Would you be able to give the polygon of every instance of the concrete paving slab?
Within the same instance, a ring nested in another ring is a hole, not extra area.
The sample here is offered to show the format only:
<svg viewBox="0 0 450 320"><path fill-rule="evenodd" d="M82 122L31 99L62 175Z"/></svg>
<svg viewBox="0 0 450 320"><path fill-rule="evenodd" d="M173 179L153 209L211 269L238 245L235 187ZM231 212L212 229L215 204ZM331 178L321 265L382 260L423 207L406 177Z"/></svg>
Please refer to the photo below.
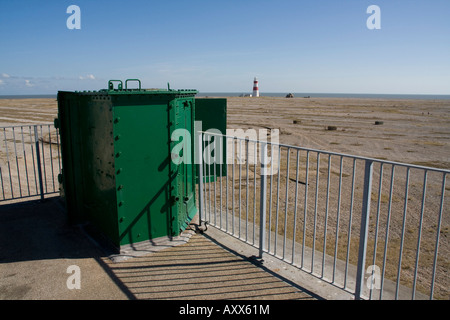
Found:
<svg viewBox="0 0 450 320"><path fill-rule="evenodd" d="M245 300L256 299L261 300L270 299L275 300L290 299L315 299L308 292L297 287L293 286L263 269L257 263L243 256L235 254L221 247L203 235L195 234L186 244L143 256L138 257L115 263L105 257L104 261L116 276L133 294L137 299L200 300L233 299Z"/></svg>
<svg viewBox="0 0 450 320"><path fill-rule="evenodd" d="M114 281L105 270L100 259L103 254L84 234L80 228L69 226L66 222L64 209L56 197L42 201L34 201L0 206L0 299L7 300L37 300L108 299L128 299L127 294L120 288L120 284ZM69 267L74 265L80 268L81 289L69 289L67 285L70 276L75 274L67 272Z"/></svg>
<svg viewBox="0 0 450 320"><path fill-rule="evenodd" d="M88 236L81 227L67 225L64 208L57 197L42 201L34 201L0 206L0 300L103 300L114 299L215 300L232 299L247 300L318 299L314 294L264 267L256 260L226 247L222 245L206 233L192 235L188 242L127 259L111 259L111 255ZM70 265L79 267L80 289L69 289L75 274L67 272Z"/></svg>

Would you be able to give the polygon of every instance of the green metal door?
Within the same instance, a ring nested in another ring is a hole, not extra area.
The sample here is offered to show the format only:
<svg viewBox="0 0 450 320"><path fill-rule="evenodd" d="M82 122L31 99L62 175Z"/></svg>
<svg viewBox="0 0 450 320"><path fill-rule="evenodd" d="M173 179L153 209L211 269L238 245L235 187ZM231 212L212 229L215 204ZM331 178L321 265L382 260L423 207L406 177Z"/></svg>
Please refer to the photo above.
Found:
<svg viewBox="0 0 450 320"><path fill-rule="evenodd" d="M139 242L146 239L152 239L164 236L171 236L176 233L177 227L173 221L170 184L170 171L167 100L156 101L152 98L151 105L147 99L118 96L114 109L114 136L116 168L117 203L119 224L119 230L121 245Z"/></svg>
<svg viewBox="0 0 450 320"><path fill-rule="evenodd" d="M194 182L195 168L192 162L193 153L194 155L192 130L193 126L193 99L178 99L172 102L173 117L174 121L173 130L171 131L172 147L171 156L173 155L171 165L175 174L174 189L173 188L175 204L173 209L176 210L178 218L177 221L179 229L185 229L196 213L194 186ZM179 149L174 149L175 145L182 143L183 148ZM173 135L175 130L178 131Z"/></svg>

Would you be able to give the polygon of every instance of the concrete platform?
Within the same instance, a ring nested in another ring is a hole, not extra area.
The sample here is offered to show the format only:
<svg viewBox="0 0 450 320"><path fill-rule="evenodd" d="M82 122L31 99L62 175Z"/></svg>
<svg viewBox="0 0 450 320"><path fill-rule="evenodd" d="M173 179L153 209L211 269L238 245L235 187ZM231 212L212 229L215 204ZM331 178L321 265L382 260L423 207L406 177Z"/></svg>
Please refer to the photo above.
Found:
<svg viewBox="0 0 450 320"><path fill-rule="evenodd" d="M165 243L163 248L143 249L148 251L127 259L116 259L85 232L82 227L67 225L64 209L58 198L48 198L42 202L33 201L0 206L0 300L119 300L147 299L186 300L214 300L233 299L246 300L321 299L321 296L292 280L299 278L297 273L279 265L277 261L260 261L252 256L255 249L249 248L236 239L228 239L225 234L211 227L204 234L194 233L185 243L172 246ZM69 289L73 274L69 271L71 266L79 266L80 276L80 289Z"/></svg>

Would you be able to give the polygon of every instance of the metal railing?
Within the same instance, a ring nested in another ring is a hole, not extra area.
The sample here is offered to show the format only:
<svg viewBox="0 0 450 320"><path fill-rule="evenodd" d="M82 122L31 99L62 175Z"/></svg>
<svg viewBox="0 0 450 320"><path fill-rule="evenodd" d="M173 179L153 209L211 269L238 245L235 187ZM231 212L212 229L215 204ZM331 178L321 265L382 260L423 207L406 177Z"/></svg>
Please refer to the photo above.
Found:
<svg viewBox="0 0 450 320"><path fill-rule="evenodd" d="M260 255L274 256L339 288L354 295L356 299L448 299L450 285L448 276L450 220L446 181L449 170L400 163L311 149L208 132L199 134L197 150L199 169L199 211L201 220L258 248ZM40 197L59 192L58 174L61 170L59 131L51 124L0 127L0 202L32 197ZM226 162L221 164L218 147L226 147ZM223 172L227 173L215 179L211 178ZM209 148L213 142L216 148Z"/></svg>
<svg viewBox="0 0 450 320"><path fill-rule="evenodd" d="M36 125L9 126L0 127L0 202L32 197L40 197L42 200L47 195L59 192L59 188L58 175L61 170L60 145L59 131L54 128L53 124L40 124Z"/></svg>
<svg viewBox="0 0 450 320"><path fill-rule="evenodd" d="M450 285L448 276L449 252L448 234L449 230L449 210L446 181L449 170L400 163L336 153L238 137L205 132L198 135L197 154L203 156L196 158L199 164L199 211L201 220L258 248L261 256L272 255L354 295L355 299L448 299ZM222 159L209 153L218 152L216 146L227 147L227 162L212 164L211 158ZM210 178L225 169L226 175L214 179ZM215 143L215 148L207 147Z"/></svg>

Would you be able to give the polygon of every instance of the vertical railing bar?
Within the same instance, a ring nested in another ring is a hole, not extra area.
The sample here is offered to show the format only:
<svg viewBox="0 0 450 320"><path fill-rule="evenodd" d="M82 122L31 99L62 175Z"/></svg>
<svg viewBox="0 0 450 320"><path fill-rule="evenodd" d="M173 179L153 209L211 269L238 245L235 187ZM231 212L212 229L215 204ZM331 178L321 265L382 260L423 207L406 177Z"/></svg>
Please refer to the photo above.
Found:
<svg viewBox="0 0 450 320"><path fill-rule="evenodd" d="M388 209L387 213L386 222L385 241L384 246L383 261L381 275L380 291L380 295L379 299L382 300L383 291L384 283L384 279L386 264L387 256L388 240L389 236L390 220L392 206L393 194L394 179L395 173L395 165L392 165L391 173L390 188L388 205Z"/></svg>
<svg viewBox="0 0 450 320"><path fill-rule="evenodd" d="M217 165L215 160L212 165L213 165L214 169L213 171L214 173L214 178L213 176L214 182L214 222L216 226L218 225L217 222L217 178L218 180L217 173ZM217 150L219 147L217 143L218 136L214 136L214 140L215 150ZM218 159L217 154L216 155L214 158L216 161L217 157ZM218 152L216 151L215 151L215 153Z"/></svg>
<svg viewBox="0 0 450 320"><path fill-rule="evenodd" d="M227 153L226 165L227 171L225 185L226 192L225 205L225 231L228 232L228 192L229 186L228 188L229 172L229 162L228 158L230 154L230 151L231 151L231 158L233 158L233 153L234 147L233 149L233 144L231 144L232 146L231 150L228 151L229 141L227 141L231 139L227 138L226 137Z"/></svg>
<svg viewBox="0 0 450 320"><path fill-rule="evenodd" d="M198 188L199 192L199 225L200 227L203 221L203 212L204 208L203 203L204 199L203 192L203 186L204 188L203 181L203 150L202 146L203 134L202 132L198 132L198 141L197 160L199 171L199 184Z"/></svg>
<svg viewBox="0 0 450 320"><path fill-rule="evenodd" d="M360 239L358 253L357 274L356 278L355 297L356 300L360 300L361 298L364 281L365 269L365 263L367 246L370 211L371 194L372 186L373 164L373 160L365 160L364 188L363 195L362 211L360 233Z"/></svg>
<svg viewBox="0 0 450 320"><path fill-rule="evenodd" d="M42 175L41 160L39 142L39 137L37 125L34 125L35 142L36 150L36 155L38 172L38 176L40 191L41 200L45 199L44 198L44 191Z"/></svg>
<svg viewBox="0 0 450 320"><path fill-rule="evenodd" d="M441 191L441 198L440 209L439 211L436 238L436 242L434 253L433 266L432 277L430 293L430 300L434 299L433 298L434 292L435 277L436 275L437 259L439 246L440 234L442 218L444 201L445 191L446 181L446 177L447 173L443 173L443 179Z"/></svg>
<svg viewBox="0 0 450 320"><path fill-rule="evenodd" d="M5 200L6 199L5 194L4 186L3 182L3 178L2 169L0 165L0 179L2 190L3 200Z"/></svg>
<svg viewBox="0 0 450 320"><path fill-rule="evenodd" d="M259 258L263 258L263 254L265 246L266 220L266 204L267 176L266 172L267 164L267 142L261 142L260 150L261 154L261 167L260 165L261 173L260 199L260 223L259 246Z"/></svg>
<svg viewBox="0 0 450 320"><path fill-rule="evenodd" d="M204 174L204 188L205 194L204 199L205 203L204 208L205 206L205 221L206 219L209 223L213 222L211 220L211 208L210 199L211 201L210 192L211 185L210 182L210 166L205 159L204 155L203 154ZM206 147L206 141L208 138L208 134L204 132L203 137L203 153L205 153Z"/></svg>
<svg viewBox="0 0 450 320"><path fill-rule="evenodd" d="M414 273L413 285L412 290L412 300L416 299L415 298L417 276L419 257L420 248L421 240L422 227L423 221L423 217L425 205L426 192L427 178L428 171L426 169L424 172L423 188L422 195L421 211L420 214L419 226L418 235L415 264Z"/></svg>
<svg viewBox="0 0 450 320"><path fill-rule="evenodd" d="M276 255L277 248L278 228L278 223L279 203L279 196L280 186L281 158L281 146L278 146L278 169L277 188L277 192L276 201L277 201L276 205L275 230L274 249L274 255Z"/></svg>
<svg viewBox="0 0 450 320"><path fill-rule="evenodd" d="M314 211L313 233L313 235L312 254L311 261L311 273L313 272L314 268L315 245L316 235L317 212L318 202L319 181L320 160L320 153L317 153L316 180L315 202Z"/></svg>
<svg viewBox="0 0 450 320"><path fill-rule="evenodd" d="M270 180L270 184L269 211L269 223L268 242L268 252L270 252L271 242L271 234L272 228L271 230L272 224L272 201L273 179L274 169L273 171L274 163L274 146L275 145L271 144L271 158L270 162L271 168Z"/></svg>
<svg viewBox="0 0 450 320"><path fill-rule="evenodd" d="M38 188L36 172L36 166L34 152L34 143L32 139L33 135L32 136L31 126L32 128L31 124L29 127L30 139L31 150L33 163L33 167L34 175L35 184L36 196L38 193Z"/></svg>
<svg viewBox="0 0 450 320"><path fill-rule="evenodd" d="M44 138L42 125L40 125L41 134L42 140L41 139L42 153L42 161L44 177L43 182L44 180L45 186L45 192L48 193L47 178L46 171L45 154L44 141L43 136Z"/></svg>
<svg viewBox="0 0 450 320"><path fill-rule="evenodd" d="M304 257L305 247L306 232L307 214L307 208L308 192L308 188L309 168L309 149L306 153L306 157L305 182L304 205L304 209L303 230L302 244L301 265L302 270L303 268Z"/></svg>
<svg viewBox="0 0 450 320"><path fill-rule="evenodd" d="M217 207L217 178L218 180L217 173L217 164L215 160L212 165L213 165L214 170L213 168L214 175L213 180L214 178L214 222L216 226L218 225L217 222L217 216L218 212ZM214 136L214 140L215 152L216 153L219 147L217 143L218 136ZM214 158L214 160L218 159L217 154L216 154Z"/></svg>
<svg viewBox="0 0 450 320"><path fill-rule="evenodd" d="M209 222L210 221L209 216L208 204L207 199L207 192L206 188L207 184L207 179L206 162L204 158L204 152L206 147L205 140L206 134L203 133L202 136L202 156L203 162L202 160L203 166L203 170L204 182L203 187L204 185L204 218L205 222Z"/></svg>
<svg viewBox="0 0 450 320"><path fill-rule="evenodd" d="M204 159L205 169L204 171L205 175L205 201L207 198L207 203L205 203L205 208L208 208L207 212L208 212L207 222L212 223L211 216L211 186L210 167L210 163ZM204 135L204 153L206 149L206 144L205 140L209 139L208 138L208 136L206 132Z"/></svg>
<svg viewBox="0 0 450 320"><path fill-rule="evenodd" d="M220 185L220 210L219 217L220 221L219 226L221 230L222 228L222 219L223 203L222 198L223 200L223 157L224 145L223 143L224 137L222 136L219 141L220 141L220 150L222 151L220 155L221 159L219 159L219 165Z"/></svg>
<svg viewBox="0 0 450 320"><path fill-rule="evenodd" d="M211 224L212 223L211 214L211 168L210 160L206 161L205 162L205 180L206 178L205 187L207 184L208 188L208 193L207 191L208 199L208 220ZM208 134L206 133L204 135L205 139L209 141ZM204 151L206 148L206 142L205 144L205 148ZM206 175L206 171L207 169L207 173ZM210 159L209 156L208 159Z"/></svg>
<svg viewBox="0 0 450 320"><path fill-rule="evenodd" d="M211 178L210 169L211 169L209 161L205 161L205 157L204 159L204 171L205 181L204 185L205 189L205 209L207 209L208 217L207 219L208 223L212 223L211 212L212 212L211 207ZM205 152L207 146L206 142L209 141L207 132L203 134L204 145L203 152ZM210 159L209 154L207 159Z"/></svg>
<svg viewBox="0 0 450 320"><path fill-rule="evenodd" d="M383 172L384 164L382 161L380 164L380 172L378 192L377 209L375 228L374 241L373 257L372 261L372 265L375 266L376 264L376 255L378 238L378 234L379 220L381 201L382 190ZM369 300L373 299L372 298L373 290L369 290ZM374 270L372 270L373 274Z"/></svg>
<svg viewBox="0 0 450 320"><path fill-rule="evenodd" d="M349 260L351 241L351 236L352 220L353 210L354 194L355 188L356 166L356 158L353 158L352 177L351 192L350 199L349 220L348 228L347 243L346 262L345 267L344 284L344 288L347 288L348 268L349 264Z"/></svg>
<svg viewBox="0 0 450 320"><path fill-rule="evenodd" d="M283 246L283 251L282 258L284 261L285 257L286 246L287 228L287 213L288 209L289 191L289 184L290 164L290 148L287 148L287 159L286 178L285 199L285 206L284 225Z"/></svg>
<svg viewBox="0 0 450 320"><path fill-rule="evenodd" d="M336 226L335 245L335 249L333 267L332 283L334 283L335 279L335 275L337 258L338 246L339 226L340 213L341 199L342 179L343 169L343 156L340 156L340 170L339 177L338 196L337 211L336 222Z"/></svg>
<svg viewBox="0 0 450 320"><path fill-rule="evenodd" d="M13 200L14 196L13 185L11 172L9 154L7 140L6 132L6 128L3 128L5 145L5 149L6 153L7 161L9 176L11 192L11 197Z"/></svg>
<svg viewBox="0 0 450 320"><path fill-rule="evenodd" d="M13 140L15 155L17 171L17 175L19 187L19 192L21 198L22 196L21 183L20 168L19 170L18 158L16 142L15 133L15 127L12 127Z"/></svg>
<svg viewBox="0 0 450 320"><path fill-rule="evenodd" d="M52 144L51 138L50 125L48 125L49 141L49 146L51 169L52 175L53 191L56 191L55 185L54 172L53 161Z"/></svg>
<svg viewBox="0 0 450 320"><path fill-rule="evenodd" d="M60 174L61 172L61 163L60 148L59 135L60 133L59 128L56 128L56 133L57 145L58 161L58 167Z"/></svg>
<svg viewBox="0 0 450 320"><path fill-rule="evenodd" d="M26 151L24 139L23 126L21 126L21 131L22 145L24 158L25 170L27 184L28 196L30 196L31 195L30 190L29 180L28 173L27 159L26 155Z"/></svg>
<svg viewBox="0 0 450 320"><path fill-rule="evenodd" d="M208 187L209 207L209 219L212 223L214 217L215 217L215 213L213 210L214 206L212 202L213 200L213 196L212 198L213 192L212 190L213 186L213 182L214 178L212 175L212 163L211 158L209 155L208 172ZM214 137L210 135L207 141L209 142L208 146L212 144L211 139L212 138ZM215 219L214 220L214 225L215 223Z"/></svg>
<svg viewBox="0 0 450 320"><path fill-rule="evenodd" d="M212 203L211 208L211 212L213 216L211 219L212 221L214 218L214 225L217 226L217 221L216 200L216 177L215 172L216 174L215 167L215 161L211 160L217 158L215 155L215 157L211 159L209 167L210 171L210 184L209 182L211 193L211 199ZM215 143L216 136L211 136L209 137L215 140L209 144L214 144L214 146L215 150L217 150ZM216 153L217 151L213 151Z"/></svg>
<svg viewBox="0 0 450 320"><path fill-rule="evenodd" d="M399 289L401 273L401 268L403 249L406 220L407 208L408 199L409 183L410 169L411 168L407 167L406 178L405 193L404 204L404 208L402 224L401 240L400 245L399 259L398 266L396 285L395 300L399 299L398 298Z"/></svg>
<svg viewBox="0 0 450 320"><path fill-rule="evenodd" d="M322 271L322 277L324 277L324 273L326 254L327 234L328 213L329 201L330 178L331 170L331 156L329 153L328 158L327 181L326 198L325 210L324 225L324 236L323 243L322 264L322 268L321 273Z"/></svg>
<svg viewBox="0 0 450 320"><path fill-rule="evenodd" d="M256 182L257 178L257 144L258 143L254 142L254 195L253 214L253 232L252 243L254 246L255 242L255 235L256 231L255 229L256 223L256 192L257 186Z"/></svg>
<svg viewBox="0 0 450 320"><path fill-rule="evenodd" d="M239 140L239 204L238 211L239 215L238 226L238 237L240 240L241 236L241 208L242 198L241 193L242 195L241 188L242 190L241 186L242 164L242 140Z"/></svg>
<svg viewBox="0 0 450 320"><path fill-rule="evenodd" d="M234 188L235 166L235 161L234 156L233 154L232 173L232 180L231 184L232 194L232 227L231 225L232 230L232 234L234 235L235 215L235 209L234 211L235 203L235 192ZM233 149L235 145L234 141L233 140ZM236 137L235 139L234 137L233 139L237 141ZM235 151L232 152L236 153Z"/></svg>
<svg viewBox="0 0 450 320"><path fill-rule="evenodd" d="M249 161L249 145L250 143L248 139L247 138L245 142L246 148L246 239L244 240L248 241L248 229L249 211Z"/></svg>
<svg viewBox="0 0 450 320"><path fill-rule="evenodd" d="M233 195L232 193L229 197L228 194L228 190L234 187L232 186L233 180L233 176L234 150L234 138L230 138L231 144L231 152L228 153L231 154L231 162L227 165L230 166L230 170L227 171L230 172L229 179L227 179L227 197L231 202L233 198L234 200ZM227 210L226 229L228 233L228 220L229 220L233 218L229 216L232 214L233 207L232 203L231 206L228 210L228 203L227 206ZM230 181L230 182L228 187L228 181Z"/></svg>
<svg viewBox="0 0 450 320"><path fill-rule="evenodd" d="M292 247L292 251L291 264L294 264L295 254L296 233L296 225L297 215L298 197L298 193L299 165L299 151L301 151L297 149L296 164L296 169L295 190L295 198L294 203L295 201L294 211L293 232Z"/></svg>

